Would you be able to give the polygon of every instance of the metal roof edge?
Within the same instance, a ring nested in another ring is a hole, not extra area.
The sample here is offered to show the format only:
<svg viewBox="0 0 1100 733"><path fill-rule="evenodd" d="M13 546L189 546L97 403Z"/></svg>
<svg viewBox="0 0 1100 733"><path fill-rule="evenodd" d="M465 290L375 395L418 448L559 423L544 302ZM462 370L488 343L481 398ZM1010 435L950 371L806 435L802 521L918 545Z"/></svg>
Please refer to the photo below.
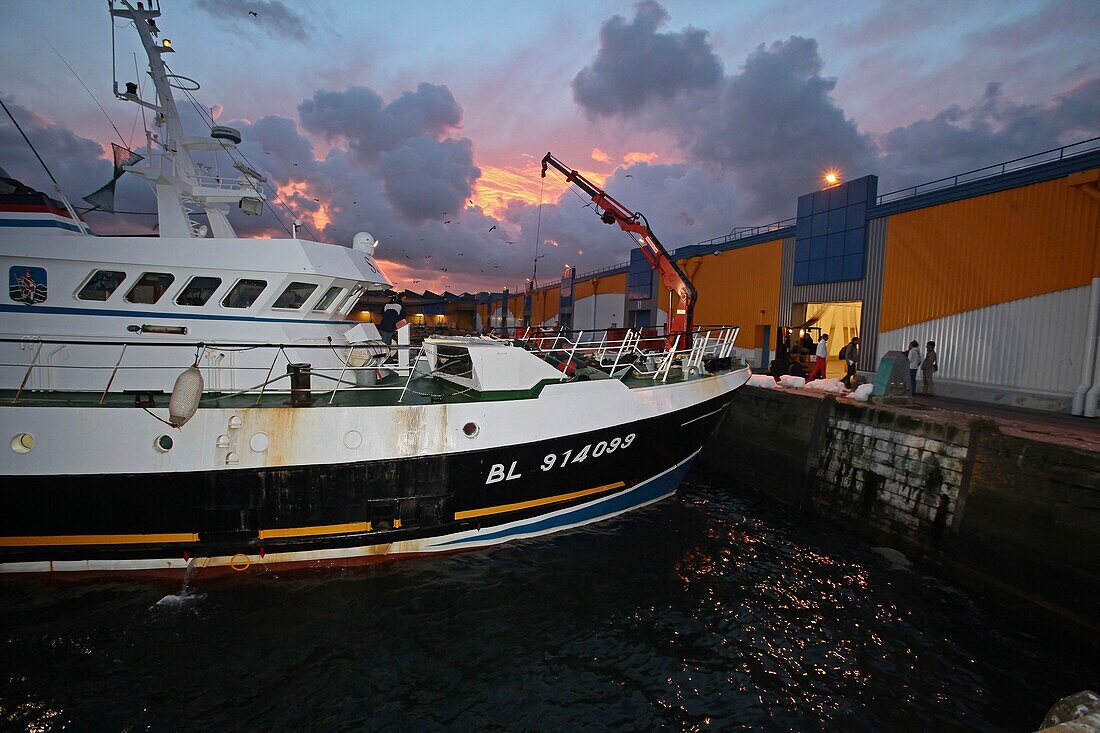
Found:
<svg viewBox="0 0 1100 733"><path fill-rule="evenodd" d="M1076 172L1100 166L1100 149L1067 158L1040 164L938 190L931 191L895 201L868 207L867 220L879 218L908 211L998 192L1064 177Z"/></svg>

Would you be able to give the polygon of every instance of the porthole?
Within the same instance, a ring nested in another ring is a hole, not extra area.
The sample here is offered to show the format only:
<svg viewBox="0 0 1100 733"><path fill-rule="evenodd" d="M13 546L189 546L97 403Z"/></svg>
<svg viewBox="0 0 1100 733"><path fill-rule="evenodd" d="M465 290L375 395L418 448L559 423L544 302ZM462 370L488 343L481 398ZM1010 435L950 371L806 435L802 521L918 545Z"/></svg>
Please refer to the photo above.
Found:
<svg viewBox="0 0 1100 733"><path fill-rule="evenodd" d="M174 441L172 437L168 435L159 435L154 442L154 448L160 452L165 453L171 450L174 444Z"/></svg>
<svg viewBox="0 0 1100 733"><path fill-rule="evenodd" d="M263 453L268 449L270 442L268 436L262 432L258 432L251 437L249 445L252 451L258 453Z"/></svg>
<svg viewBox="0 0 1100 733"><path fill-rule="evenodd" d="M464 434L469 438L475 438L479 434L480 430L479 426L473 422L469 422L464 425L462 429Z"/></svg>
<svg viewBox="0 0 1100 733"><path fill-rule="evenodd" d="M27 433L20 433L13 437L11 444L11 449L15 452L21 454L29 453L35 446L35 440L33 436Z"/></svg>
<svg viewBox="0 0 1100 733"><path fill-rule="evenodd" d="M363 439L362 435L359 431L351 430L346 433L343 440L345 447L351 450L357 449L362 445Z"/></svg>

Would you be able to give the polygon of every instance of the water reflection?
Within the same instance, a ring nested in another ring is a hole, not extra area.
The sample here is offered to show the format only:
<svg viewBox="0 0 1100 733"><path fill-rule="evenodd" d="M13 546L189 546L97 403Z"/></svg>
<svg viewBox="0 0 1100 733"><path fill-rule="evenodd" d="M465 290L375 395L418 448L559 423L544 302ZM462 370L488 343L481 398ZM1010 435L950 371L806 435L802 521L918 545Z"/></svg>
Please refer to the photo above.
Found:
<svg viewBox="0 0 1100 733"><path fill-rule="evenodd" d="M696 483L678 497L590 529L479 551L336 572L236 577L226 582L194 578L190 589L148 582L59 584L7 580L0 584L0 722L15 729L138 729L573 730L718 730L879 731L1024 730L1036 727L1051 702L1100 678L1095 658L934 580L901 568L850 537L752 497ZM189 599L157 605L165 597Z"/></svg>

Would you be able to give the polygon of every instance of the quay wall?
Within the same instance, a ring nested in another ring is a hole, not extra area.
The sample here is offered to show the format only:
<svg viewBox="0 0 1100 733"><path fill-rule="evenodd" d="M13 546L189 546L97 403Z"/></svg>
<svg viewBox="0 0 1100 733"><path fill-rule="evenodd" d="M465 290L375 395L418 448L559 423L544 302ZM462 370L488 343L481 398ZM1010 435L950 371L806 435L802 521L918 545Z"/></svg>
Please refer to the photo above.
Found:
<svg viewBox="0 0 1100 733"><path fill-rule="evenodd" d="M921 414L917 411L838 400L834 396L742 387L700 460L701 469L799 508L808 517L824 517L875 543L900 550L930 569L1018 609L1042 615L1100 645L1100 463L1100 453L1016 435L1005 435L995 421L958 413Z"/></svg>

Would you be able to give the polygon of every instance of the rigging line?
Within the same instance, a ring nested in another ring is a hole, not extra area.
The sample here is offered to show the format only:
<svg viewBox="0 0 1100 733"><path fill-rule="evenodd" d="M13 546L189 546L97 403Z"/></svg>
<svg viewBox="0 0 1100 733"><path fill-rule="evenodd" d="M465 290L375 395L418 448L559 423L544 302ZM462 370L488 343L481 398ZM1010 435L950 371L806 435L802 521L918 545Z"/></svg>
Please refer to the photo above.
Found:
<svg viewBox="0 0 1100 733"><path fill-rule="evenodd" d="M541 228L541 217L544 200L544 196L545 176L540 179L540 201L538 211L533 266L531 281L531 285L532 291L536 287L535 274L537 272L538 252Z"/></svg>
<svg viewBox="0 0 1100 733"><path fill-rule="evenodd" d="M93 100L105 117L118 136L121 142L126 146L126 141L109 115L89 88L78 75L73 68L47 38L43 34L43 40L45 41L78 81Z"/></svg>
<svg viewBox="0 0 1100 733"><path fill-rule="evenodd" d="M189 90L182 89L185 95L193 106L199 113L208 128L213 129L215 120L197 100ZM298 219L296 214L280 196L276 188L272 186L272 193L275 198L294 219ZM269 204L265 207L270 210L280 225L289 235L294 236L292 231L276 212L273 206ZM248 167L256 171L256 169L244 153L238 149L234 151L238 153ZM307 225L303 222L302 226L315 241L320 241L318 235ZM222 148L230 158L236 161L233 152L222 143ZM165 68L170 72L175 73L166 63Z"/></svg>
<svg viewBox="0 0 1100 733"><path fill-rule="evenodd" d="M181 89L206 126L212 130L215 120L197 100L189 90ZM269 209L281 228L290 236L294 236L292 231L281 218L269 203L265 208ZM272 192L275 197L291 215L297 218L295 214L285 202L280 198L276 189L272 186ZM242 151L237 150L244 162L249 168L255 169ZM222 142L222 149L236 162L233 153ZM311 229L303 225L315 240L319 239ZM175 73L166 63L165 68L170 72Z"/></svg>
<svg viewBox="0 0 1100 733"><path fill-rule="evenodd" d="M1 98L0 99L0 107L2 107L34 154L51 180L54 184L58 191L60 191L60 185L48 167L15 118Z"/></svg>

